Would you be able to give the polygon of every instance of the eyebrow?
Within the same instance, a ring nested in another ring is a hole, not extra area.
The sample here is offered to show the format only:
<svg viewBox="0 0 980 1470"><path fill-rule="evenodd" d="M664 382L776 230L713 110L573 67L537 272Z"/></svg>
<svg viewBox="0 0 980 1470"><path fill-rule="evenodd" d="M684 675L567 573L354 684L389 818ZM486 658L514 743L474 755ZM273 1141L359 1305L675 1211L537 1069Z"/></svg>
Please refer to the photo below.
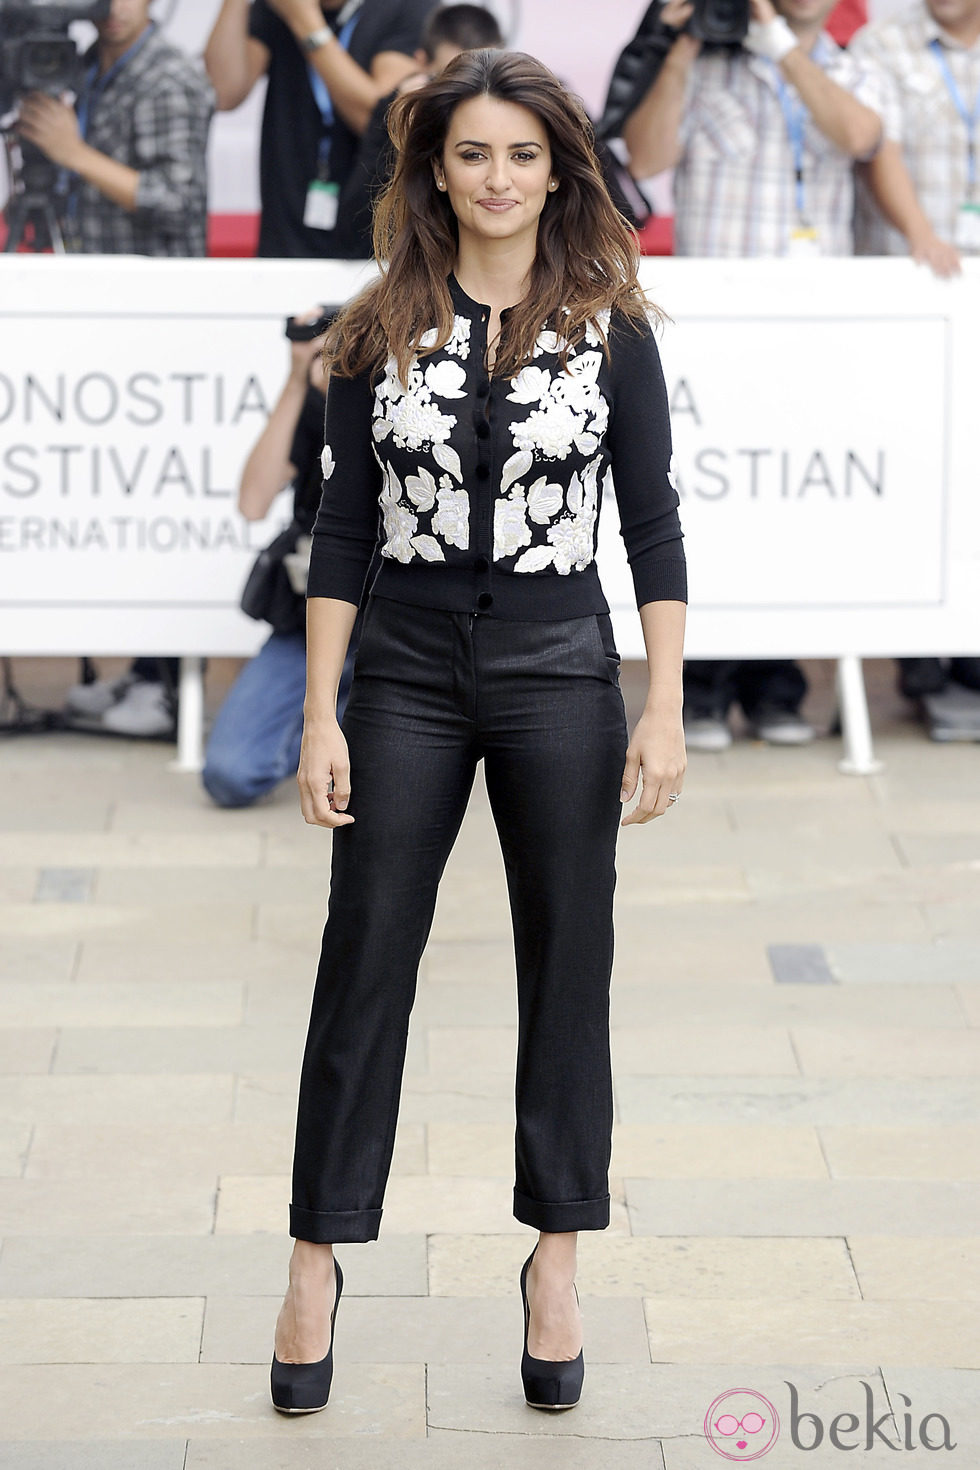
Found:
<svg viewBox="0 0 980 1470"><path fill-rule="evenodd" d="M515 142L508 145L511 149L520 148L542 148L543 144L534 140L522 142ZM471 146L486 148L491 145L483 141L475 140L461 140L457 142L456 147Z"/></svg>

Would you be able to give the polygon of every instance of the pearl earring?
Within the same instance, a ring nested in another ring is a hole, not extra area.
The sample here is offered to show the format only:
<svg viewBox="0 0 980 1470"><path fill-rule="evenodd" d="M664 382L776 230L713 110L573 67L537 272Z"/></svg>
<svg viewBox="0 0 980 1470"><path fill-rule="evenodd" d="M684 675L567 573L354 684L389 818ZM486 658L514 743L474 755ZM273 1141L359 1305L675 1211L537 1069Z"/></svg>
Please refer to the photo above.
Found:
<svg viewBox="0 0 980 1470"><path fill-rule="evenodd" d="M445 181L438 178L437 182L437 186L440 190L444 190L446 187Z"/></svg>
<svg viewBox="0 0 980 1470"><path fill-rule="evenodd" d="M548 186L549 190L553 191L557 188L558 184L556 180L550 180Z"/></svg>

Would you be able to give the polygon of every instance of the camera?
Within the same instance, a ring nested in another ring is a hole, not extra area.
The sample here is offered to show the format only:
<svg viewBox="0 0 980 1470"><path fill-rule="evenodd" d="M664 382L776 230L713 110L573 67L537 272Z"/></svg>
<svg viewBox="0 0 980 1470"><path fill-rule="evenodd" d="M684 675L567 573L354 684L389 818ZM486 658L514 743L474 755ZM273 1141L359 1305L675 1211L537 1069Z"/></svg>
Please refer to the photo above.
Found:
<svg viewBox="0 0 980 1470"><path fill-rule="evenodd" d="M749 0L694 0L694 12L687 26L689 33L707 44L727 46L740 45L748 32L749 18Z"/></svg>
<svg viewBox="0 0 980 1470"><path fill-rule="evenodd" d="M78 91L81 84L81 60L75 43L68 33L68 26L75 21L97 22L108 18L112 0L0 0L0 113L8 111L17 96L36 91L58 96L65 91Z"/></svg>
<svg viewBox="0 0 980 1470"><path fill-rule="evenodd" d="M286 319L285 336L290 342L310 342L322 335L334 321L340 308L336 306L320 306L321 314L315 321L300 323L292 315Z"/></svg>

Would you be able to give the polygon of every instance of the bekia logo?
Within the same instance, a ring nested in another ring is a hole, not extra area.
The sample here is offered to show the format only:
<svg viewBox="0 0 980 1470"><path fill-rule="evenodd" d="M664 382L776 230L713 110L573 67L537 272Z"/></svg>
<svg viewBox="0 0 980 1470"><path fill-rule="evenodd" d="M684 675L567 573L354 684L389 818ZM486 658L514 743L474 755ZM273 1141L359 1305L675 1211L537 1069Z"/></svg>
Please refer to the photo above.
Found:
<svg viewBox="0 0 980 1470"><path fill-rule="evenodd" d="M864 1415L846 1411L837 1414L826 1424L818 1413L801 1408L798 1388L785 1379L790 1398L788 1420L789 1437L794 1448L807 1453L826 1442L829 1447L846 1451L860 1448L868 1452L879 1447L892 1451L921 1449L935 1451L956 1449L948 1420L941 1413L928 1412L916 1421L911 1411L911 1400L904 1394L897 1395L905 1406L904 1414L890 1408L876 1416L872 1385L862 1380ZM709 1444L720 1456L737 1463L750 1463L767 1454L780 1434L780 1418L774 1404L757 1390L736 1387L719 1394L710 1404L704 1419L704 1434Z"/></svg>
<svg viewBox="0 0 980 1470"><path fill-rule="evenodd" d="M710 1445L723 1457L737 1463L748 1463L765 1455L775 1442L779 1433L779 1416L773 1404L762 1393L746 1388L729 1389L717 1396L707 1410L704 1421L704 1433Z"/></svg>

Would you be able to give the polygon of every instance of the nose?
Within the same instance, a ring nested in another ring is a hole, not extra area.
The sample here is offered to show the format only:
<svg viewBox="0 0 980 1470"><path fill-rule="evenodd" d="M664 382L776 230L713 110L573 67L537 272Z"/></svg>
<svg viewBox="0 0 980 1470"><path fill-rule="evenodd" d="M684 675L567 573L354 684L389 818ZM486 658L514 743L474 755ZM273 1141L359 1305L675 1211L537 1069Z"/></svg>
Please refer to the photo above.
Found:
<svg viewBox="0 0 980 1470"><path fill-rule="evenodd" d="M488 169L488 185L496 193L502 193L506 191L510 181L509 160L506 154L501 156L491 156Z"/></svg>

